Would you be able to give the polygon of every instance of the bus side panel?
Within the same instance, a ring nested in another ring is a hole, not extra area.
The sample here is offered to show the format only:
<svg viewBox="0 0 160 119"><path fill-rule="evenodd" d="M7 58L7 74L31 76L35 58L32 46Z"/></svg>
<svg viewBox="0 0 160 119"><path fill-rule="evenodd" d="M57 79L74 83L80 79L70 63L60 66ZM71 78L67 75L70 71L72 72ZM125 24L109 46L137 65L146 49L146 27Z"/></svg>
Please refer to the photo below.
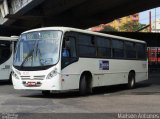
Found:
<svg viewBox="0 0 160 119"><path fill-rule="evenodd" d="M79 87L79 83L81 74L85 71L87 71L91 72L92 76L92 86L94 87L111 85L122 84L128 83L128 75L131 70L134 70L136 74L136 82L143 81L141 80L145 80L148 78L147 75L147 63L146 61L128 60L121 60L109 59L111 60L103 59L99 59L83 58L79 58L79 61L72 64L64 68L62 71L64 82L62 82L62 84L63 90L72 89L78 89ZM108 67L105 67L106 64L104 64L107 63ZM100 65L104 65L104 67L100 67L102 66ZM103 62L105 63L103 64L102 62Z"/></svg>
<svg viewBox="0 0 160 119"><path fill-rule="evenodd" d="M12 62L13 64L13 56L14 52L13 48L14 50L13 43L11 43L10 46L6 47L4 51L4 49L1 50L1 55L2 55L4 56L0 56L1 58L1 60L5 59L1 57L8 57L9 56L8 60L7 58L6 61L2 61L4 63L0 64L0 71L1 77L0 75L0 80L9 80L11 72ZM6 53L6 50L10 50L10 54L8 51Z"/></svg>
<svg viewBox="0 0 160 119"><path fill-rule="evenodd" d="M128 83L128 76L130 71L133 70L135 71L136 75L135 80L136 78L136 82L137 82L148 79L148 75L147 71L148 73L147 62L145 61L129 60L109 60L109 70L107 71L106 72L104 76L100 78L103 81L100 81L100 86L111 85L119 84L123 84Z"/></svg>
<svg viewBox="0 0 160 119"><path fill-rule="evenodd" d="M62 84L63 90L74 89L79 89L79 85L80 79L81 76L84 71L90 71L92 73L93 81L93 86L97 85L98 87L98 77L93 74L96 72L98 72L96 67L98 67L97 62L94 62L97 60L93 59L83 58L78 58L80 59L76 62L72 64L71 64L63 69L62 72L64 80L64 82L62 82ZM95 83L96 81L96 85Z"/></svg>
<svg viewBox="0 0 160 119"><path fill-rule="evenodd" d="M68 74L63 74L62 77L62 90L66 90L75 89L79 89L79 83L80 75L78 74L74 74L70 73Z"/></svg>

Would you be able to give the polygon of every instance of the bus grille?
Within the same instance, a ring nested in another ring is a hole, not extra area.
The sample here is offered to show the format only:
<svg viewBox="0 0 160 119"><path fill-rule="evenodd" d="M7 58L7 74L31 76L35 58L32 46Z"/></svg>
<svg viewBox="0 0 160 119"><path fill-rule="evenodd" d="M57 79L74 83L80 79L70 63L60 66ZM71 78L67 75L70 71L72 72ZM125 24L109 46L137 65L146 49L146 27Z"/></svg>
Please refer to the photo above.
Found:
<svg viewBox="0 0 160 119"><path fill-rule="evenodd" d="M46 75L41 75L43 76L33 76L33 78L30 77L32 76L21 76L21 79L24 80L44 80L45 76Z"/></svg>

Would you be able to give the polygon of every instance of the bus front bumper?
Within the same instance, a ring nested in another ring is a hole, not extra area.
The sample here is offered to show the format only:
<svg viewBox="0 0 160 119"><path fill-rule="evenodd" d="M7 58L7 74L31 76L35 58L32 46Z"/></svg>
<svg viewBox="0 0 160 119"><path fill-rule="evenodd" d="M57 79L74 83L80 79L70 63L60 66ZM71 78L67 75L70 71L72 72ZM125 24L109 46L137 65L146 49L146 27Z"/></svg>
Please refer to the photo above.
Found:
<svg viewBox="0 0 160 119"><path fill-rule="evenodd" d="M37 80L24 80L16 79L16 78L12 76L12 80L14 89L23 90L53 90L58 91L56 90L61 90L61 86L59 82L55 79Z"/></svg>

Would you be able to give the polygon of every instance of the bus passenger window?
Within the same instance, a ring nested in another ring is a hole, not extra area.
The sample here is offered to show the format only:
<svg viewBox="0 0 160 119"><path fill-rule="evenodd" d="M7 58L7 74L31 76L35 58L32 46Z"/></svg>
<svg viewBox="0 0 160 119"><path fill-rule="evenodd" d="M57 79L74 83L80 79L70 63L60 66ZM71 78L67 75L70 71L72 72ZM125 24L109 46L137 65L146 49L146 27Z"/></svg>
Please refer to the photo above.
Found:
<svg viewBox="0 0 160 119"><path fill-rule="evenodd" d="M112 53L113 57L113 58L122 59L124 58L124 45L123 41L115 39L113 39L112 42L112 51L113 55Z"/></svg>

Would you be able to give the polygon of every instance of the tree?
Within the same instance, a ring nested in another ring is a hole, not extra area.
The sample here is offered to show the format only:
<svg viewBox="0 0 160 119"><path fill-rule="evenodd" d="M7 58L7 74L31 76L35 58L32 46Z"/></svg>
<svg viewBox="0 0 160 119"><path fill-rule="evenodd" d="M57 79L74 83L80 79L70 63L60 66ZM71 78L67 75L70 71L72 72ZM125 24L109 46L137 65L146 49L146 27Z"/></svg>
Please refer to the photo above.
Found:
<svg viewBox="0 0 160 119"><path fill-rule="evenodd" d="M109 26L104 26L102 31L105 32L117 32L119 30L117 30L111 26L107 25Z"/></svg>
<svg viewBox="0 0 160 119"><path fill-rule="evenodd" d="M134 32L144 27L146 25L142 24L141 24L137 22L130 21L124 24L120 27L120 31L133 32Z"/></svg>

